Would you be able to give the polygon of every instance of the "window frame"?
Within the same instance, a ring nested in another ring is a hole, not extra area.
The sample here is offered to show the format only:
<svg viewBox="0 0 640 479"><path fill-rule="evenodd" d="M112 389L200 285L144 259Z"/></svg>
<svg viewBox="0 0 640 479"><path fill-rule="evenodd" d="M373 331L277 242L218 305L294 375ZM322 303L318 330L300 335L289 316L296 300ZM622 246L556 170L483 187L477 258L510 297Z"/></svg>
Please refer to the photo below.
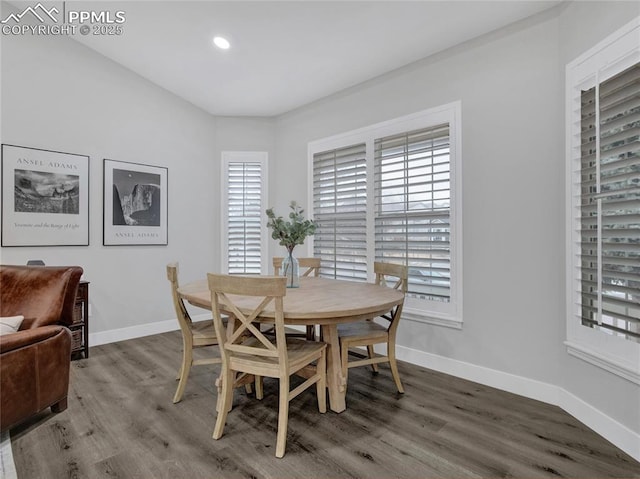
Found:
<svg viewBox="0 0 640 479"><path fill-rule="evenodd" d="M229 243L228 239L229 223L228 206L229 183L227 180L229 172L229 165L233 163L259 163L261 166L261 203L260 212L262 220L262 213L267 209L268 187L268 153L261 151L222 151L221 156L221 220L222 227L221 234L221 271L227 275L229 271ZM260 274L267 274L268 270L268 232L264 221L260 221L260 247L261 251L260 262Z"/></svg>
<svg viewBox="0 0 640 479"><path fill-rule="evenodd" d="M640 17L638 17L568 64L566 68L566 205L566 339L565 344L569 354L617 375L636 384L640 384L640 343L605 333L597 329L584 326L581 319L580 250L580 168L581 92L601 83L625 70L640 61L640 47L637 42L640 31Z"/></svg>
<svg viewBox="0 0 640 479"><path fill-rule="evenodd" d="M374 170L375 140L449 122L450 136L450 203L451 290L449 303L440 303L426 300L406 301L403 310L403 318L419 322L459 329L463 327L463 305L462 182L461 101L455 101L450 103L333 136L309 142L308 147L308 180L309 204L313 205L314 187L313 154L362 143L366 144L367 177L367 277L370 282L374 280L373 265L375 258L375 211ZM309 246L313 251L313 236L309 242ZM313 206L309 214L313 217Z"/></svg>

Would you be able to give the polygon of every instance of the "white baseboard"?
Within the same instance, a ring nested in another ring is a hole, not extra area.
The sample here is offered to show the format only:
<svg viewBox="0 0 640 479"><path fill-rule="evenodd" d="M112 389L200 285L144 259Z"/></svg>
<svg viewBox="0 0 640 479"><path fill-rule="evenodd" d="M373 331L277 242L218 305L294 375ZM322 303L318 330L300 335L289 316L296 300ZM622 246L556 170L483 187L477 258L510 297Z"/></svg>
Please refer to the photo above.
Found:
<svg viewBox="0 0 640 479"><path fill-rule="evenodd" d="M99 332L89 334L89 342L90 346L97 346L110 343L143 337L166 332L178 330L179 327L177 319L173 319L158 322ZM197 321L211 318L211 314L193 315L192 320Z"/></svg>
<svg viewBox="0 0 640 479"><path fill-rule="evenodd" d="M561 388L562 393L560 397L560 401L557 405L605 438L632 457L640 462L640 435L600 411L573 394Z"/></svg>
<svg viewBox="0 0 640 479"><path fill-rule="evenodd" d="M560 407L635 459L640 461L640 434L629 429L561 387L461 361L397 345L397 358L404 361L482 384ZM89 334L90 346L95 346L177 330L179 326L176 319ZM209 315L192 316L195 321L207 319Z"/></svg>
<svg viewBox="0 0 640 479"><path fill-rule="evenodd" d="M558 406L612 443L635 459L640 461L640 434L631 430L561 387L461 361L400 346L396 346L397 358L404 361L516 394Z"/></svg>

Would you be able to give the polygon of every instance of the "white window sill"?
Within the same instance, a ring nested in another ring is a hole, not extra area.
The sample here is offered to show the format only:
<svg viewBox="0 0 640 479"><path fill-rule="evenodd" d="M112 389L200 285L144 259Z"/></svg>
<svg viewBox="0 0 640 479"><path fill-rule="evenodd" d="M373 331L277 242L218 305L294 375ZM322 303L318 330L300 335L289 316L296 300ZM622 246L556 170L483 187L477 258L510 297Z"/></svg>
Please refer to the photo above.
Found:
<svg viewBox="0 0 640 479"><path fill-rule="evenodd" d="M592 364L634 383L640 385L640 363L634 369L633 365L626 364L609 356L603 354L589 347L570 341L565 341L568 353L573 356Z"/></svg>
<svg viewBox="0 0 640 479"><path fill-rule="evenodd" d="M463 321L450 315L419 311L405 308L402 313L402 319L417 322L461 330L463 325Z"/></svg>

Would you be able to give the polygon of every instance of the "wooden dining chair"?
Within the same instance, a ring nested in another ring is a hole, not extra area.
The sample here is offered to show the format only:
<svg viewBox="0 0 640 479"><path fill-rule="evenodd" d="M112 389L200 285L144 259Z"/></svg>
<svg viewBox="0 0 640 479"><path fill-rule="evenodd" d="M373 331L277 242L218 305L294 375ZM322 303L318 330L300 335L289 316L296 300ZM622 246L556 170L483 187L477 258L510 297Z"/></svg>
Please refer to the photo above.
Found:
<svg viewBox="0 0 640 479"><path fill-rule="evenodd" d="M233 401L233 383L237 372L256 376L256 398L262 399L262 387L258 387L258 378L270 377L279 379L279 410L275 456L281 458L285 453L287 430L289 402L312 385L316 383L319 412L326 413L326 343L286 338L284 327L283 298L286 293L286 277L255 277L208 274L208 280L215 327L219 337L223 335L222 310L236 320L230 327L226 340L221 344L222 364L221 388L218 394L217 418L213 434L215 440L222 436L228 412ZM254 322L264 309L272 303L275 316L275 338L273 342L261 332ZM290 376L296 373L308 379L290 391ZM237 303L247 298L253 301L248 309L239 307Z"/></svg>
<svg viewBox="0 0 640 479"><path fill-rule="evenodd" d="M370 365L376 374L378 371L377 364L388 362L397 388L400 393L404 393L397 366L395 351L396 334L403 307L403 302L388 313L382 316L389 324L382 325L372 320L347 323L338 325L338 333L340 342L342 370L343 376L347 379L348 368ZM408 285L408 268L403 265L380 262L376 262L373 267L376 276L375 283L382 286L389 286L406 293ZM387 355L382 355L374 353L374 344L387 343ZM368 355L364 355L352 349L359 346L366 346ZM365 359L361 359L353 361L348 361L349 353ZM395 281L388 283L389 277L394 277Z"/></svg>
<svg viewBox="0 0 640 479"><path fill-rule="evenodd" d="M295 258L298 260L301 270L305 270L300 274L304 277L313 275L313 276L318 277L320 272L321 262L321 258L309 257L302 258ZM307 340L315 340L316 337L314 325L306 325L306 335L299 334L291 331L287 333L288 336L297 337L306 337ZM284 258L282 257L274 257L273 259L274 275L279 276Z"/></svg>
<svg viewBox="0 0 640 479"><path fill-rule="evenodd" d="M173 403L179 402L183 395L191 368L193 366L213 364L220 364L222 361L220 356L203 359L193 359L193 349L218 345L218 340L212 320L201 321L194 323L191 318L186 308L182 299L178 293L179 284L178 279L178 271L179 267L178 263L171 263L166 266L167 277L171 284L171 290L175 310L182 335L183 345L182 361L179 374L179 381L177 389L173 399Z"/></svg>
<svg viewBox="0 0 640 479"><path fill-rule="evenodd" d="M179 285L178 278L179 266L177 262L166 265L167 277L171 284L173 302L182 335L183 345L182 361L178 375L179 383L172 403L178 403L182 398L190 371L192 366L222 364L222 357L218 356L193 360L193 349L214 346L219 344L212 318L194 323L191 318L178 291ZM248 394L252 393L252 384L255 379L251 376L245 375L236 379L234 387L239 387L243 386Z"/></svg>

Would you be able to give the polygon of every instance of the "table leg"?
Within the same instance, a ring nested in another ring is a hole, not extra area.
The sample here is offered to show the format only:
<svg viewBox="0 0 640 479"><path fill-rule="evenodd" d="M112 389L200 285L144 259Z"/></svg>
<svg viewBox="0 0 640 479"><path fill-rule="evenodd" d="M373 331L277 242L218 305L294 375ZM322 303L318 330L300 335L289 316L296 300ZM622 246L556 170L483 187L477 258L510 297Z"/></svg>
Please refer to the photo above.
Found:
<svg viewBox="0 0 640 479"><path fill-rule="evenodd" d="M346 409L346 381L342 374L339 341L336 323L329 325L322 325L323 341L328 344L327 353L327 387L329 392L330 408L333 412L340 413Z"/></svg>

